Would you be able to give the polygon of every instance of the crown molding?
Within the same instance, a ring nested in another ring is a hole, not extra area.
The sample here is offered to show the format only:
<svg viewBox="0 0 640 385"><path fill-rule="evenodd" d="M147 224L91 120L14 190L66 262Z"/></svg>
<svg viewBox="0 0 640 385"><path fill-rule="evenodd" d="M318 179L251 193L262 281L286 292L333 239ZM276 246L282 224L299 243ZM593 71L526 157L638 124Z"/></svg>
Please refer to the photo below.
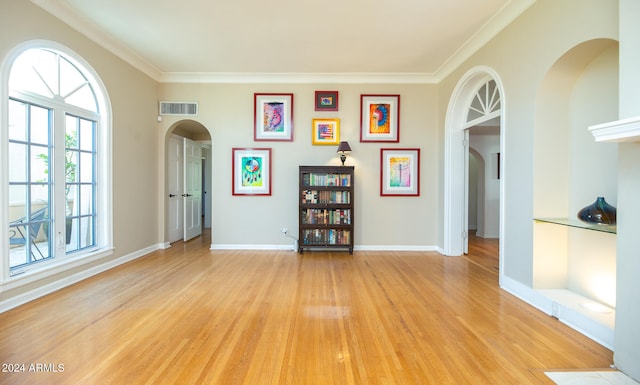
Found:
<svg viewBox="0 0 640 385"><path fill-rule="evenodd" d="M535 0L513 0L504 5L502 9L491 18L469 39L435 72L435 79L439 83L452 73L474 54L523 13L537 1Z"/></svg>
<svg viewBox="0 0 640 385"><path fill-rule="evenodd" d="M162 72L139 55L114 38L103 30L96 27L83 18L74 10L62 2L47 0L31 0L31 2L62 21L70 27L88 38L145 74L157 81L160 79Z"/></svg>
<svg viewBox="0 0 640 385"><path fill-rule="evenodd" d="M165 83L226 83L230 84L237 83L242 84L246 83L283 84L333 83L340 84L428 84L438 82L432 74L420 73L163 73L158 81Z"/></svg>
<svg viewBox="0 0 640 385"><path fill-rule="evenodd" d="M156 81L163 83L263 83L267 84L276 83L290 84L295 83L328 83L351 84L437 84L447 77L528 8L537 0L511 0L459 49L434 73L246 73L162 72L135 52L103 30L96 27L84 19L74 10L61 1L41 0L30 1L52 15Z"/></svg>

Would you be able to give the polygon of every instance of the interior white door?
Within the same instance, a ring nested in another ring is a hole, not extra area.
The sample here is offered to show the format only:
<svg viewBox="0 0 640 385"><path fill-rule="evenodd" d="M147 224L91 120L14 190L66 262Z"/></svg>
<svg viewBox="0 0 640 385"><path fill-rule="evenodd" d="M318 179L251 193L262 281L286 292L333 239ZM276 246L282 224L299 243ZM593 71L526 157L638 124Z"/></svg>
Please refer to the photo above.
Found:
<svg viewBox="0 0 640 385"><path fill-rule="evenodd" d="M171 136L168 141L168 162L167 166L168 172L168 239L170 244L183 238L184 230L184 207L182 194L184 194L184 145L181 137L175 136Z"/></svg>
<svg viewBox="0 0 640 385"><path fill-rule="evenodd" d="M184 230L183 239L186 241L202 234L202 151L201 145L187 138L183 138L184 148L184 186L183 190L184 214Z"/></svg>

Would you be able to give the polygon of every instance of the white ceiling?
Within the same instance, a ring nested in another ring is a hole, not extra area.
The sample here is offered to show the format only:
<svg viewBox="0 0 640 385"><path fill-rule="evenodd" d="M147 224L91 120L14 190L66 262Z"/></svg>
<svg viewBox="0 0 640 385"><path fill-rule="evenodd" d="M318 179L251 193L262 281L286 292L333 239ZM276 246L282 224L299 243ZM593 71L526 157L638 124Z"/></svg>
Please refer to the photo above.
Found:
<svg viewBox="0 0 640 385"><path fill-rule="evenodd" d="M440 80L531 5L535 0L275 0L171 0L31 0L36 4L59 18L159 81L284 81L290 79L332 82L341 81L355 82L364 81L433 82Z"/></svg>

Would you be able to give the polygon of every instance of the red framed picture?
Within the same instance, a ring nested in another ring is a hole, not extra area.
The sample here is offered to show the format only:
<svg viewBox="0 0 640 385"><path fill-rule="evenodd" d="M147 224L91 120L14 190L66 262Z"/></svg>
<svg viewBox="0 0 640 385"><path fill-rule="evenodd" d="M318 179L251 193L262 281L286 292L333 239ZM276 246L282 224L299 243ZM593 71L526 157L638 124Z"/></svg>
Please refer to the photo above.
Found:
<svg viewBox="0 0 640 385"><path fill-rule="evenodd" d="M380 151L380 196L420 196L420 148L382 148Z"/></svg>
<svg viewBox="0 0 640 385"><path fill-rule="evenodd" d="M288 93L276 94L268 94L254 93L254 141L293 141L293 94Z"/></svg>
<svg viewBox="0 0 640 385"><path fill-rule="evenodd" d="M361 95L361 131L360 142L399 142L400 112L400 95Z"/></svg>
<svg viewBox="0 0 640 385"><path fill-rule="evenodd" d="M272 169L271 164L271 148L232 148L232 195L271 195L271 173Z"/></svg>
<svg viewBox="0 0 640 385"><path fill-rule="evenodd" d="M315 91L315 111L338 111L338 91Z"/></svg>

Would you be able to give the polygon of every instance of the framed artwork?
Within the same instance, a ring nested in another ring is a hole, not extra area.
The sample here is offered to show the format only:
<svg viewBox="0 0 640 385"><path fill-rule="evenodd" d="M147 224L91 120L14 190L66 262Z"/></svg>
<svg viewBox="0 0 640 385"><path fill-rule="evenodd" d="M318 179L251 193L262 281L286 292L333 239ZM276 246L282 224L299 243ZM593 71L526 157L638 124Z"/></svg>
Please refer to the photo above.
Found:
<svg viewBox="0 0 640 385"><path fill-rule="evenodd" d="M232 148L232 195L271 195L271 148Z"/></svg>
<svg viewBox="0 0 640 385"><path fill-rule="evenodd" d="M338 91L315 91L315 111L338 111Z"/></svg>
<svg viewBox="0 0 640 385"><path fill-rule="evenodd" d="M254 93L254 141L293 141L293 94L268 94Z"/></svg>
<svg viewBox="0 0 640 385"><path fill-rule="evenodd" d="M329 118L325 119L312 119L312 145L338 145L340 138L340 120L337 118Z"/></svg>
<svg viewBox="0 0 640 385"><path fill-rule="evenodd" d="M400 104L400 95L361 95L361 129L360 142L399 142Z"/></svg>
<svg viewBox="0 0 640 385"><path fill-rule="evenodd" d="M381 164L380 171L380 196L420 196L420 148L382 148L380 154L380 160Z"/></svg>

